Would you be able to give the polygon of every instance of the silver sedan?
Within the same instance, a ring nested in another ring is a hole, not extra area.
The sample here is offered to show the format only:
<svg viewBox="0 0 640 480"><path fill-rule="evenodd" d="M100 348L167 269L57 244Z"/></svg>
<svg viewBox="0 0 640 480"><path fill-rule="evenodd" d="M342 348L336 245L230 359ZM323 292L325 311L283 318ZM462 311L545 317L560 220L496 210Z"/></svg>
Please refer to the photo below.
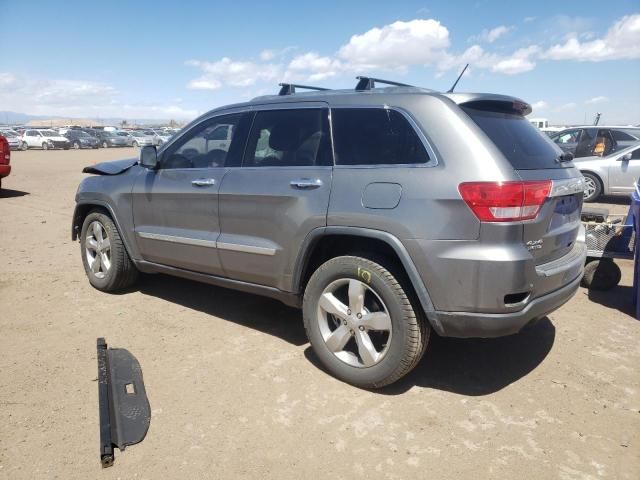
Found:
<svg viewBox="0 0 640 480"><path fill-rule="evenodd" d="M584 202L593 202L601 195L630 195L634 188L634 184L640 177L640 143L635 144L604 157L595 156L579 158L573 161L574 166L580 170L585 178Z"/></svg>

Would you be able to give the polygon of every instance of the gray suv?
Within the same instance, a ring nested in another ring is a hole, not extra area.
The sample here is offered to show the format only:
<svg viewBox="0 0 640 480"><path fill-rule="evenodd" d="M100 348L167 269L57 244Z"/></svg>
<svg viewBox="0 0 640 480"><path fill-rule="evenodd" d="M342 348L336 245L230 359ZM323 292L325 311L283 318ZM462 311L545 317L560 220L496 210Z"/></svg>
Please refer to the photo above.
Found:
<svg viewBox="0 0 640 480"><path fill-rule="evenodd" d="M284 85L280 94L213 110L192 122L162 148L143 147L139 159L91 165L77 192L71 237L80 239L83 264L90 283L102 292L130 288L139 272L169 274L272 297L302 309L305 328L315 353L326 369L341 380L370 389L393 383L413 369L425 352L431 331L454 337L493 337L513 334L563 305L577 290L583 271L585 247L580 221L584 179L560 149L526 120L531 106L515 98L490 94L441 93L410 86L377 87L375 78L353 89L296 93L293 85Z"/></svg>

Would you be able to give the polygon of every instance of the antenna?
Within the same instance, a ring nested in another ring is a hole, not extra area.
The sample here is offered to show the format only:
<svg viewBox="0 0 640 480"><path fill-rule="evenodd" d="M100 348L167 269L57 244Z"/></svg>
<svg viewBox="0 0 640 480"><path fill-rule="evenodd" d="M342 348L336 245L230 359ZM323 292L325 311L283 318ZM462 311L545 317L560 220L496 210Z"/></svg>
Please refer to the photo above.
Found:
<svg viewBox="0 0 640 480"><path fill-rule="evenodd" d="M453 93L453 92L459 81L465 72L469 65L468 63L467 63L461 72L452 86L447 92L448 93Z"/></svg>

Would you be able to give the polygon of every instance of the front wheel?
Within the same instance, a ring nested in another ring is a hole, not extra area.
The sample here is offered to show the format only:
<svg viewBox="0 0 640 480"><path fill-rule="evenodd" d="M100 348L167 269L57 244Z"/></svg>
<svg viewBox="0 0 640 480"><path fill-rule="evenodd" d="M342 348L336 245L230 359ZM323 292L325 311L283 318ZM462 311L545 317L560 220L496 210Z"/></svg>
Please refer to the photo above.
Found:
<svg viewBox="0 0 640 480"><path fill-rule="evenodd" d="M92 286L101 291L110 292L125 289L135 283L138 275L138 271L128 255L116 226L109 216L100 211L94 210L84 220L81 232L81 252L83 265L87 276Z"/></svg>
<svg viewBox="0 0 640 480"><path fill-rule="evenodd" d="M26 151L28 148L28 144L26 142L22 142L21 147L20 145L20 149L23 151Z"/></svg>
<svg viewBox="0 0 640 480"><path fill-rule="evenodd" d="M134 141L132 144L133 147L138 147L139 145L137 141Z"/></svg>
<svg viewBox="0 0 640 480"><path fill-rule="evenodd" d="M48 150L48 145L45 141L42 145L42 149L44 150Z"/></svg>
<svg viewBox="0 0 640 480"><path fill-rule="evenodd" d="M102 142L102 147L104 148L108 148L108 143L105 141Z"/></svg>
<svg viewBox="0 0 640 480"><path fill-rule="evenodd" d="M585 189L583 193L583 198L584 202L593 202L601 195L602 191L602 186L599 178L591 173L583 173L585 184Z"/></svg>
<svg viewBox="0 0 640 480"><path fill-rule="evenodd" d="M395 382L413 369L425 352L431 330L421 308L414 308L407 293L394 275L382 265L364 258L352 256L335 257L321 265L310 278L305 291L303 303L303 314L305 329L314 351L327 370L339 379L362 388L378 388Z"/></svg>
<svg viewBox="0 0 640 480"><path fill-rule="evenodd" d="M81 148L79 143L78 142L74 142L73 144L73 148L76 149L76 150Z"/></svg>

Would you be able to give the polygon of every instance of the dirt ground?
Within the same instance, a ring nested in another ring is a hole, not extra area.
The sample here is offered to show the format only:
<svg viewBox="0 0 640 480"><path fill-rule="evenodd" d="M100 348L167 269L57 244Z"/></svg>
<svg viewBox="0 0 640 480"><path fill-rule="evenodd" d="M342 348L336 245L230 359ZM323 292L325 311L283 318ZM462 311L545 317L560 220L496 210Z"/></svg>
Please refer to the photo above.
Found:
<svg viewBox="0 0 640 480"><path fill-rule="evenodd" d="M145 276L135 290L119 295L104 294L90 287L83 272L78 244L70 240L70 224L76 186L83 177L81 168L96 161L134 156L135 150L33 151L12 153L13 172L0 195L0 479L167 478L389 478L482 478L639 479L640 475L640 325L631 315L632 263L620 262L624 277L620 286L606 294L580 290L570 303L519 335L493 340L453 340L434 337L420 366L399 384L377 392L362 391L337 381L320 370L305 338L300 312L268 299L163 276ZM95 341L103 335L111 346L128 348L141 363L152 412L151 426L145 441L117 455L114 467L100 471L98 422ZM617 200L614 209L625 212L625 201Z"/></svg>

